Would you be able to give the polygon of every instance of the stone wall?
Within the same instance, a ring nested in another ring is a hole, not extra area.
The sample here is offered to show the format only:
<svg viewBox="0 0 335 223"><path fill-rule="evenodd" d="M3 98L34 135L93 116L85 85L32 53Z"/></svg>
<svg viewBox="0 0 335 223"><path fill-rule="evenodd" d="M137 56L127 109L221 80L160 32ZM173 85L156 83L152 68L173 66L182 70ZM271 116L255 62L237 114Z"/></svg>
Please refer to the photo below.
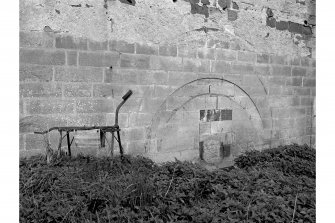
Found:
<svg viewBox="0 0 335 223"><path fill-rule="evenodd" d="M313 106L315 95L315 59L305 56L306 45L296 45L294 39L297 33L290 35L290 46L276 39L269 40L257 37L257 33L250 32L251 38L227 37L229 33L247 33L247 29L236 25L247 11L241 2L230 3L229 7L218 1L218 11L200 9L190 1L161 1L167 3L161 5L156 1L76 1L64 3L57 1L20 1L20 155L25 156L43 152L45 148L45 141L42 136L32 133L56 126L113 125L115 108L129 88L135 92L122 108L120 118L121 136L126 153L146 155L159 162L176 158L192 160L200 157L210 163L228 163L237 154L248 149L261 149L294 142L315 145L315 131ZM73 153L83 152L103 156L108 152L98 145L99 133L91 131L74 133ZM278 17L282 5L273 2L272 14L266 10L265 23L257 25L269 31L269 35L290 32L290 26L285 30L278 29L277 23L285 19ZM179 34L186 27L201 25L215 15L222 19L228 15L224 32L218 32L215 27L203 26L184 36ZM56 131L48 136L53 148L57 147L59 135ZM298 29L305 43L312 41L314 34L306 33ZM235 20L229 20L228 10L240 10ZM286 24L299 24L302 14L296 13L294 19ZM177 22L183 13L190 13L187 22ZM150 10L152 18L161 21L150 20L144 13ZM201 7L211 6L212 1L204 2ZM274 28L266 21L275 19ZM307 11L308 6L296 2L301 7ZM247 47L249 40L253 42L254 48ZM178 34L177 38L171 38L173 34ZM146 26L148 33L143 32ZM174 20L168 21L172 16Z"/></svg>

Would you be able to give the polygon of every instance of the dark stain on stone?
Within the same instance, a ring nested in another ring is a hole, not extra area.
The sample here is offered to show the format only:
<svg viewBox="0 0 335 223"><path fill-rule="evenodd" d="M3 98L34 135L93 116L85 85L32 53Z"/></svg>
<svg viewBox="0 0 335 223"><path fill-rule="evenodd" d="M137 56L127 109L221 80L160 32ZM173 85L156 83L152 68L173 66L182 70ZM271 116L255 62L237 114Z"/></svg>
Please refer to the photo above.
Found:
<svg viewBox="0 0 335 223"><path fill-rule="evenodd" d="M221 111L221 115L220 120L232 120L232 110L230 109L224 109L222 110Z"/></svg>
<svg viewBox="0 0 335 223"><path fill-rule="evenodd" d="M236 2L233 2L233 9L239 10L239 7Z"/></svg>
<svg viewBox="0 0 335 223"><path fill-rule="evenodd" d="M272 28L276 28L278 30L282 31L287 30L292 33L295 33L303 35L305 39L311 38L309 37L313 35L312 26L313 25L310 25L306 19L304 22L304 24L301 24L289 21L276 21L274 17L273 19L273 14L268 10L267 9L267 14L268 16L266 20L266 25Z"/></svg>
<svg viewBox="0 0 335 223"><path fill-rule="evenodd" d="M266 13L268 17L273 17L274 14L273 13L271 9L269 8L267 8Z"/></svg>
<svg viewBox="0 0 335 223"><path fill-rule="evenodd" d="M305 0L296 0L296 3L298 3L302 5L305 5L305 3L306 5Z"/></svg>
<svg viewBox="0 0 335 223"><path fill-rule="evenodd" d="M219 6L223 9L226 9L230 4L231 3L226 1L228 0L218 0L218 2Z"/></svg>
<svg viewBox="0 0 335 223"><path fill-rule="evenodd" d="M86 4L84 5L88 8L93 7L93 5Z"/></svg>
<svg viewBox="0 0 335 223"><path fill-rule="evenodd" d="M119 0L120 2L126 4L135 6L136 2L135 0Z"/></svg>
<svg viewBox="0 0 335 223"><path fill-rule="evenodd" d="M307 26L302 26L301 29L301 33L304 35L312 35L313 34L312 31L311 27Z"/></svg>
<svg viewBox="0 0 335 223"><path fill-rule="evenodd" d="M282 30L287 30L288 28L288 22L284 21L280 21L278 22L277 20L276 25L276 29L281 31Z"/></svg>
<svg viewBox="0 0 335 223"><path fill-rule="evenodd" d="M104 8L107 9L108 9L107 0L104 0Z"/></svg>
<svg viewBox="0 0 335 223"><path fill-rule="evenodd" d="M220 110L213 110L213 117L214 115L213 120L216 121L220 121Z"/></svg>
<svg viewBox="0 0 335 223"><path fill-rule="evenodd" d="M81 4L76 4L78 5L69 5L72 7L81 7Z"/></svg>
<svg viewBox="0 0 335 223"><path fill-rule="evenodd" d="M238 17L237 12L236 10L227 9L228 15L228 19L229 21L233 21L237 20Z"/></svg>
<svg viewBox="0 0 335 223"><path fill-rule="evenodd" d="M213 121L214 117L213 114L213 110L208 110L207 113L207 117L206 118L207 122L212 121Z"/></svg>
<svg viewBox="0 0 335 223"><path fill-rule="evenodd" d="M292 22L289 22L289 29L287 29L291 32L296 33L301 33L301 28L300 24Z"/></svg>
<svg viewBox="0 0 335 223"><path fill-rule="evenodd" d="M191 7L191 13L194 14L201 14L205 15L205 18L208 18L209 17L209 13L208 8L206 5L200 6L199 5L194 3L190 1Z"/></svg>
<svg viewBox="0 0 335 223"><path fill-rule="evenodd" d="M276 26L276 19L272 17L267 17L266 24L268 26L272 28L275 28Z"/></svg>
<svg viewBox="0 0 335 223"><path fill-rule="evenodd" d="M44 32L53 32L53 31L49 26L45 26L43 29Z"/></svg>
<svg viewBox="0 0 335 223"><path fill-rule="evenodd" d="M205 110L200 110L200 120L203 120L205 116Z"/></svg>
<svg viewBox="0 0 335 223"><path fill-rule="evenodd" d="M55 9L55 12L58 14L60 14L60 10Z"/></svg>
<svg viewBox="0 0 335 223"><path fill-rule="evenodd" d="M229 157L230 155L231 146L228 144L224 145L222 141L220 144L220 157L222 158Z"/></svg>
<svg viewBox="0 0 335 223"><path fill-rule="evenodd" d="M205 142L201 141L199 143L199 158L202 160L204 160L203 156L204 152L204 143Z"/></svg>

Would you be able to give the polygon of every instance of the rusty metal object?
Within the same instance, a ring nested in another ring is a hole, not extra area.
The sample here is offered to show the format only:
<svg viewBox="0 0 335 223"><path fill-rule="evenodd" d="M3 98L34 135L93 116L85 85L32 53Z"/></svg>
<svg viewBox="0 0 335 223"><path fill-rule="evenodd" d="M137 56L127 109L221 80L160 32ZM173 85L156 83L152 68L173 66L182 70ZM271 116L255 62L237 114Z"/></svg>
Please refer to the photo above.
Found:
<svg viewBox="0 0 335 223"><path fill-rule="evenodd" d="M117 136L116 140L117 140L119 144L120 154L122 158L123 156L123 146L122 148L120 133L121 129L119 128L118 121L118 115L119 111L122 106L128 99L133 93L130 89L122 98L123 100L117 107L115 114L115 122L113 126L69 126L57 127L53 127L45 131L39 132L33 132L36 134L46 134L54 130L58 130L60 134L59 142L58 147L58 156L60 156L61 152L62 141L65 136L67 137L68 155L71 156L71 145L73 141L74 137L70 141L70 132L79 131L92 130L96 129L100 131L100 146L105 148L106 133L109 132L112 134L112 139L110 147L110 154L111 158L113 156L114 144L115 132L117 132ZM67 132L66 133L63 137L63 131Z"/></svg>

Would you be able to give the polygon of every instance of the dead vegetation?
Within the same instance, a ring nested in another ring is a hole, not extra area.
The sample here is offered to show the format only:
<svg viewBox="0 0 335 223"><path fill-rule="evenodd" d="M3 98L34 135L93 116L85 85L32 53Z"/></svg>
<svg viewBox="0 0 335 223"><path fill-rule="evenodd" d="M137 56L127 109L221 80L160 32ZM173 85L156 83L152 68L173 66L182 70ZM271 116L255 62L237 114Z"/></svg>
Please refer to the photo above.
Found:
<svg viewBox="0 0 335 223"><path fill-rule="evenodd" d="M142 157L132 157L126 156L122 163L119 157L111 158L95 158L87 156L80 156L71 159L66 156L54 157L47 166L45 156L36 156L29 159L20 159L20 222L315 222L315 150L306 146L290 145L260 152L250 152L236 158L236 166L226 169L221 169L210 172L198 165L179 161L169 162L159 166L150 160Z"/></svg>

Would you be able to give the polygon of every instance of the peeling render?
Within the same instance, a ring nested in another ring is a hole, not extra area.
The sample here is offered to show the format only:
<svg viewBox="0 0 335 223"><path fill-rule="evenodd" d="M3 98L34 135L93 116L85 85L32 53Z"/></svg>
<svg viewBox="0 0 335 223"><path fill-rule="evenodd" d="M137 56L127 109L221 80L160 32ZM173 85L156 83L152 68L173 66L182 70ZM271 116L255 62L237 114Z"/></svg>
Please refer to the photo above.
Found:
<svg viewBox="0 0 335 223"><path fill-rule="evenodd" d="M26 0L20 2L20 29L26 31L40 31L47 26L58 33L65 33L80 37L86 37L94 40L101 41L110 39L121 40L131 43L138 42L160 44L177 44L182 43L191 45L198 41L206 42L212 39L229 42L233 41L239 43L241 47L251 51L296 56L312 56L315 49L315 0L234 0L182 0L178 1L166 0L119 0L115 1L105 0L92 0L50 1L44 0L38 1ZM198 30L203 30L205 35L199 35Z"/></svg>

